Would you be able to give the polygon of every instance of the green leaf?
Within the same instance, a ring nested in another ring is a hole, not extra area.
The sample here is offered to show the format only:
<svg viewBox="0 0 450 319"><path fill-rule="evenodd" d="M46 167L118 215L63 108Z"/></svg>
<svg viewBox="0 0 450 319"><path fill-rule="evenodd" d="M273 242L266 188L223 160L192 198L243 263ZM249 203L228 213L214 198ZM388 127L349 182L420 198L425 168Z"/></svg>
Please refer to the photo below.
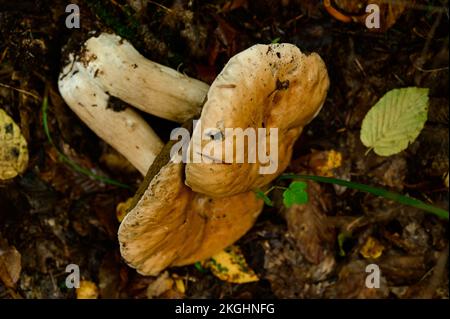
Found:
<svg viewBox="0 0 450 319"><path fill-rule="evenodd" d="M258 190L255 191L256 195L257 198L262 199L267 206L273 207L273 202L263 191L258 189Z"/></svg>
<svg viewBox="0 0 450 319"><path fill-rule="evenodd" d="M308 202L308 195L306 191L307 185L305 182L297 181L293 181L290 185L283 193L283 202L285 206L289 208L290 207L294 204L304 204Z"/></svg>
<svg viewBox="0 0 450 319"><path fill-rule="evenodd" d="M202 266L201 262L196 262L195 264L194 262L194 267L199 271L203 273L205 273L208 271Z"/></svg>
<svg viewBox="0 0 450 319"><path fill-rule="evenodd" d="M276 38L271 41L271 44L275 44L279 43L279 42L281 38L279 37Z"/></svg>
<svg viewBox="0 0 450 319"><path fill-rule="evenodd" d="M348 232L342 232L338 234L338 238L339 254L342 258L343 257L347 254L346 253L344 249L344 244L346 240L352 237L352 234Z"/></svg>
<svg viewBox="0 0 450 319"><path fill-rule="evenodd" d="M363 144L370 149L373 149L375 153L381 156L389 156L400 152L408 147L408 144L414 141L422 130L427 119L428 105L428 88L408 87L410 88L395 89L388 92L372 107L366 115L362 123L360 138Z"/></svg>

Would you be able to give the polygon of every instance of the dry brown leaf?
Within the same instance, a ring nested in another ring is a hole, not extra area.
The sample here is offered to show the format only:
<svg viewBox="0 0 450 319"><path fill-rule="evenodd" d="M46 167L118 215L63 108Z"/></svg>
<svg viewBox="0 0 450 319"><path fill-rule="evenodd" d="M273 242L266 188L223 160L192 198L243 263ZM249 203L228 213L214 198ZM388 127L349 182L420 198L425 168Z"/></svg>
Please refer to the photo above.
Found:
<svg viewBox="0 0 450 319"><path fill-rule="evenodd" d="M21 271L21 255L14 246L10 246L3 249L0 244L0 281L2 281L6 287L10 288L14 288L15 285L19 279Z"/></svg>
<svg viewBox="0 0 450 319"><path fill-rule="evenodd" d="M322 192L319 184L312 182L308 182L308 186L307 190L309 197L308 203L301 205L294 205L285 211L285 217L288 225L288 229L294 238L299 249L309 262L319 264L329 252L334 243L334 229L327 221L324 211L326 205L323 200Z"/></svg>
<svg viewBox="0 0 450 319"><path fill-rule="evenodd" d="M159 297L173 288L175 282L174 281L169 275L170 274L166 271L165 271L153 282L148 285L147 292L147 298L151 299L154 298Z"/></svg>

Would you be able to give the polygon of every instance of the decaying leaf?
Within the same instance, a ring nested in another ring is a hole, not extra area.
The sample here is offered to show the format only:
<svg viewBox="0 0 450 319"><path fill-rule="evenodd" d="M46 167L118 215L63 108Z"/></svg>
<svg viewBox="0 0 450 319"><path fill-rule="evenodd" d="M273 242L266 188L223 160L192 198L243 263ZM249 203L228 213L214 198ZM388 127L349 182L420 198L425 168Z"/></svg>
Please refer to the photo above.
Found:
<svg viewBox="0 0 450 319"><path fill-rule="evenodd" d="M13 288L18 280L20 276L21 270L21 255L14 246L10 246L4 245L0 241L0 280L6 287Z"/></svg>
<svg viewBox="0 0 450 319"><path fill-rule="evenodd" d="M337 282L333 286L328 288L325 294L325 298L352 299L375 299L386 298L389 293L388 284L383 272L382 271L379 280L379 288L372 288L367 286L366 283L367 275L366 268L368 264L366 261L358 260L353 260L346 264L339 270Z"/></svg>
<svg viewBox="0 0 450 319"><path fill-rule="evenodd" d="M157 297L161 296L164 293L172 288L174 284L174 280L170 277L168 271L165 271L153 282L148 286L147 291L147 298L151 299Z"/></svg>
<svg viewBox="0 0 450 319"><path fill-rule="evenodd" d="M361 249L360 252L363 257L367 259L375 259L379 258L382 254L384 247L379 241L372 237L369 237Z"/></svg>
<svg viewBox="0 0 450 319"><path fill-rule="evenodd" d="M252 269L248 266L240 249L236 246L231 246L226 249L222 251L215 255L207 261L205 267L209 268L214 275L220 279L227 282L240 284L258 281L259 279Z"/></svg>
<svg viewBox="0 0 450 319"><path fill-rule="evenodd" d="M308 181L308 186L307 190L309 197L309 201L303 205L294 205L286 210L284 213L287 223L289 232L293 237L298 248L308 261L314 264L318 264L324 260L329 254L334 244L334 229L327 221L325 212L326 206L322 190L319 184L314 182Z"/></svg>
<svg viewBox="0 0 450 319"><path fill-rule="evenodd" d="M170 275L168 271L165 271L156 278L153 282L148 285L147 290L147 298L151 299L153 298L157 298L178 299L183 297L186 289L184 285L183 279L175 274Z"/></svg>
<svg viewBox="0 0 450 319"><path fill-rule="evenodd" d="M336 0L332 2L330 0L326 0L324 3L325 9L336 19L348 23L353 21L367 26L366 21L371 19L375 15L379 15L379 27L369 28L370 31L381 32L385 31L394 25L403 13L407 6L411 6L414 4L414 0L398 0L394 1L378 0Z"/></svg>
<svg viewBox="0 0 450 319"><path fill-rule="evenodd" d="M427 119L428 103L428 88L408 87L410 88L395 89L388 92L369 110L362 123L360 138L363 144L373 150L377 154L381 156L389 156L400 152L408 147L408 144L414 141L422 130Z"/></svg>
<svg viewBox="0 0 450 319"><path fill-rule="evenodd" d="M77 299L97 299L99 295L99 290L97 286L94 282L85 280L81 280L83 281L80 281L80 287L76 289L76 293Z"/></svg>
<svg viewBox="0 0 450 319"><path fill-rule="evenodd" d="M0 180L4 180L13 178L24 171L27 167L29 156L28 154L27 143L19 127L9 115L2 109L0 109Z"/></svg>
<svg viewBox="0 0 450 319"><path fill-rule="evenodd" d="M342 154L339 152L332 149L327 151L317 151L313 150L311 154L309 154L302 159L305 161L309 169L313 170L314 174L322 176L333 177L333 170L334 170L342 165Z"/></svg>

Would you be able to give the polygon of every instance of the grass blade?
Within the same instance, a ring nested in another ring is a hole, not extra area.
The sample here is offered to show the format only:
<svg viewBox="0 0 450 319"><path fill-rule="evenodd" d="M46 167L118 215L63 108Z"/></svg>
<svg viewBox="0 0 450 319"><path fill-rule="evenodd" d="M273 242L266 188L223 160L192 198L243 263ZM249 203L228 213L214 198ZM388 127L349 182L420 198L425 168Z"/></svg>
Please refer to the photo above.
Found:
<svg viewBox="0 0 450 319"><path fill-rule="evenodd" d="M358 190L380 196L393 201L406 205L421 209L425 211L447 220L449 219L449 212L445 210L425 203L417 199L389 191L384 189L371 186L364 184L357 183L339 179L320 176L311 175L291 174L284 174L279 177L279 179L303 179L310 180L318 182L334 184Z"/></svg>

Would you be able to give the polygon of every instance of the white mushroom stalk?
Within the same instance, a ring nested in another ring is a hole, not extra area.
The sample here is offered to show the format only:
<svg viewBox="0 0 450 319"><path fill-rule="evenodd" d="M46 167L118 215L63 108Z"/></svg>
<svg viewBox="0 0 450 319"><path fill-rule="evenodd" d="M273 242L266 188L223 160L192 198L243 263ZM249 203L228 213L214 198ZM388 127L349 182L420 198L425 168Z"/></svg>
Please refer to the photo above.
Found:
<svg viewBox="0 0 450 319"><path fill-rule="evenodd" d="M101 138L106 141L128 159L144 175L163 145L159 138L140 116L130 108L117 112L108 107L109 96L113 96L130 104L148 113L170 120L182 123L199 114L209 86L202 82L188 77L172 69L144 58L129 42L114 34L103 33L98 36L92 37L86 41L82 50L77 54L70 54L69 59L60 75L58 83L60 93L71 109Z"/></svg>
<svg viewBox="0 0 450 319"><path fill-rule="evenodd" d="M83 49L76 58L75 65L80 70L85 69L87 73L104 92L123 100L143 111L159 117L181 123L199 115L207 93L209 86L201 81L191 78L170 68L151 61L142 56L129 42L116 35L103 33L96 37L92 37L85 42Z"/></svg>
<svg viewBox="0 0 450 319"><path fill-rule="evenodd" d="M130 162L141 174L145 175L149 167L161 150L163 146L162 141L145 121L137 112L130 108L115 112L112 108L108 108L109 95L100 87L94 79L89 76L83 68L79 68L80 64L76 63L73 64L69 63L63 70L60 76L59 83L59 91L65 101L69 106L89 128L91 128L100 138L108 143L120 153L127 158Z"/></svg>

